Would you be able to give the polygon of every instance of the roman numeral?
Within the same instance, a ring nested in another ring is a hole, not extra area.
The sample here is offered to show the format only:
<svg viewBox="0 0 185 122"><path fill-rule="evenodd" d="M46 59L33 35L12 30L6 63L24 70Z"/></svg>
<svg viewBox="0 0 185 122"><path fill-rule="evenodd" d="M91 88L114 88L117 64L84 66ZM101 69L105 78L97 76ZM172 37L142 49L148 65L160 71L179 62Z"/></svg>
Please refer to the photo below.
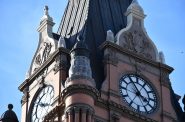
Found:
<svg viewBox="0 0 185 122"><path fill-rule="evenodd" d="M150 98L148 99L154 101L154 99L152 98Z"/></svg>
<svg viewBox="0 0 185 122"><path fill-rule="evenodd" d="M129 106L131 106L133 102L132 100L129 104Z"/></svg>
<svg viewBox="0 0 185 122"><path fill-rule="evenodd" d="M146 81L142 86L143 88L146 84Z"/></svg>
<svg viewBox="0 0 185 122"><path fill-rule="evenodd" d="M147 91L147 93L152 93L154 91Z"/></svg>
<svg viewBox="0 0 185 122"><path fill-rule="evenodd" d="M121 88L126 90L126 88L121 86Z"/></svg>
<svg viewBox="0 0 185 122"><path fill-rule="evenodd" d="M128 95L121 95L124 97L128 97Z"/></svg>
<svg viewBox="0 0 185 122"><path fill-rule="evenodd" d="M152 105L148 104L153 110L154 107Z"/></svg>

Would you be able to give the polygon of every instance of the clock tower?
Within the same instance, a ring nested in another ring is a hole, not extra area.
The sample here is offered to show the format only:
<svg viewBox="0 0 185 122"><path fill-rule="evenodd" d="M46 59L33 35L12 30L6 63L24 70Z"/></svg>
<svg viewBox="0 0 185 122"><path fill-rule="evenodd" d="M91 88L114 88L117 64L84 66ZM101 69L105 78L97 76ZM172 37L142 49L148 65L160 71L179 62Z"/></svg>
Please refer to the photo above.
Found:
<svg viewBox="0 0 185 122"><path fill-rule="evenodd" d="M173 92L170 81L169 76L173 69L165 63L163 52L158 52L157 48L152 40L148 36L144 26L144 19L146 16L143 9L136 0L69 0L62 19L57 33L52 33L52 28L54 24L52 17L50 17L47 5L44 10L44 15L41 20L38 30L39 34L39 42L38 47L34 56L26 79L19 87L20 91L24 94L21 101L22 105L22 114L21 121L24 122L137 122L177 122L181 121L183 112L178 103L177 95Z"/></svg>

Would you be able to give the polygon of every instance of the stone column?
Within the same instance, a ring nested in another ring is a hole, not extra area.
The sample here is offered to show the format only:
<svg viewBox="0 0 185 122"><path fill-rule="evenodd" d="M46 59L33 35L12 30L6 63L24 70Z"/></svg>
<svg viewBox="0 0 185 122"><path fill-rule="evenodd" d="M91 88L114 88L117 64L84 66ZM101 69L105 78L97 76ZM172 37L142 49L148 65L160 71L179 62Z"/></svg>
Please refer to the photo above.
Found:
<svg viewBox="0 0 185 122"><path fill-rule="evenodd" d="M63 122L68 122L68 113L66 111L65 117L65 121Z"/></svg>
<svg viewBox="0 0 185 122"><path fill-rule="evenodd" d="M94 114L92 114L91 120L92 118L91 122L94 122Z"/></svg>
<svg viewBox="0 0 185 122"><path fill-rule="evenodd" d="M86 122L86 118L87 110L86 108L82 108L82 117L81 115L82 122Z"/></svg>
<svg viewBox="0 0 185 122"><path fill-rule="evenodd" d="M80 122L79 119L79 113L80 109L77 107L74 108L75 116L75 122Z"/></svg>
<svg viewBox="0 0 185 122"><path fill-rule="evenodd" d="M87 122L92 122L92 111L88 111L87 120Z"/></svg>
<svg viewBox="0 0 185 122"><path fill-rule="evenodd" d="M68 116L68 122L74 122L73 110L71 109L69 109Z"/></svg>

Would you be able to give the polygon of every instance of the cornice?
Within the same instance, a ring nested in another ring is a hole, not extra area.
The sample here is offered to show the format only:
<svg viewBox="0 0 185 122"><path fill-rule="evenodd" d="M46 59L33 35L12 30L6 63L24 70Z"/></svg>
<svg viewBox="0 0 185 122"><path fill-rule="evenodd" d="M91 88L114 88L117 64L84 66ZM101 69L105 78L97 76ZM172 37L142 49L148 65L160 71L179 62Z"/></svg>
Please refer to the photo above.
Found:
<svg viewBox="0 0 185 122"><path fill-rule="evenodd" d="M114 111L119 113L122 114L122 115L127 117L138 122L157 122L157 121L147 117L141 114L139 114L126 108L125 106L118 104L112 101L109 101L101 98L97 98L99 99L95 102L95 106L96 105L100 107L102 107L108 110L114 110Z"/></svg>
<svg viewBox="0 0 185 122"><path fill-rule="evenodd" d="M79 84L74 84L76 85L71 85L67 87L63 90L61 94L63 95L61 95L63 100L64 100L70 95L76 93L82 93L87 94L91 96L96 100L100 95L99 91L97 89L87 85Z"/></svg>
<svg viewBox="0 0 185 122"><path fill-rule="evenodd" d="M36 71L28 78L17 88L21 91L23 91L25 87L30 85L35 79L37 77L41 74L39 73L42 73L45 69L46 68L54 62L56 57L62 53L66 55L69 55L69 50L65 48L61 47L59 48L46 60L40 68Z"/></svg>
<svg viewBox="0 0 185 122"><path fill-rule="evenodd" d="M151 60L152 59L148 59L142 56L140 56L140 55L126 49L125 49L122 47L116 44L109 41L105 41L102 45L101 44L99 48L102 50L105 50L107 48L111 48L123 54L125 54L129 56L131 56L131 57L146 63L151 65L155 67L163 69L169 72L170 73L174 70L173 68L165 64Z"/></svg>

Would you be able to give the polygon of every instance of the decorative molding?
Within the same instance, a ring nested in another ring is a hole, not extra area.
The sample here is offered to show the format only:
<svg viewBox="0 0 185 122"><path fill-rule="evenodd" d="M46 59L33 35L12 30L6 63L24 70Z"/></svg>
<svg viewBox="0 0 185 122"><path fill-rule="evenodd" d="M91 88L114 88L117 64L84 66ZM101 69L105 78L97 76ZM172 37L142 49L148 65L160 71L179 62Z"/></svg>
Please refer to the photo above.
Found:
<svg viewBox="0 0 185 122"><path fill-rule="evenodd" d="M113 49L107 49L105 50L104 51L104 58L103 62L109 64L113 64L111 65L117 66L118 61L118 57L116 55L116 51Z"/></svg>
<svg viewBox="0 0 185 122"><path fill-rule="evenodd" d="M62 91L62 95L61 95L63 100L64 100L70 95L76 93L82 93L87 94L91 96L96 100L100 95L99 91L97 89L90 86L79 84L74 84L76 85L71 85L67 87Z"/></svg>
<svg viewBox="0 0 185 122"><path fill-rule="evenodd" d="M171 85L169 77L169 73L165 70L160 67L161 68L160 73L161 77L160 75L161 84L166 87L170 89L170 85Z"/></svg>
<svg viewBox="0 0 185 122"><path fill-rule="evenodd" d="M60 70L67 70L69 67L69 65L67 61L67 55L61 54L57 56L56 55L55 61L56 63L53 69L55 72L56 73Z"/></svg>
<svg viewBox="0 0 185 122"><path fill-rule="evenodd" d="M110 95L114 97L119 98L121 97L119 93L116 91L110 89L108 92L107 92L103 90L101 90L101 93L107 95L107 96Z"/></svg>
<svg viewBox="0 0 185 122"><path fill-rule="evenodd" d="M114 43L108 41L104 41L106 42L103 42L101 46L99 47L101 50L105 50L111 48L118 52L118 53L123 54L124 54L131 57L131 58L138 59L136 60L147 64L148 64L157 68L161 68L160 67L170 73L173 71L173 68L167 65L159 63L159 62L154 61L150 59L148 59L139 55L138 54L131 51L127 50L120 46Z"/></svg>
<svg viewBox="0 0 185 122"><path fill-rule="evenodd" d="M120 120L120 115L114 111L111 111L111 119L110 117L111 121L115 122L119 122Z"/></svg>
<svg viewBox="0 0 185 122"><path fill-rule="evenodd" d="M158 121L149 118L143 115L137 113L128 109L124 106L116 103L112 101L108 101L104 99L100 98L98 98L97 102L94 104L100 107L106 108L107 110L109 109L118 113L119 113L124 116L128 117L130 119L134 120L138 122L156 122Z"/></svg>
<svg viewBox="0 0 185 122"><path fill-rule="evenodd" d="M179 122L174 118L173 118L171 114L165 111L163 111L162 116L166 117L174 122Z"/></svg>
<svg viewBox="0 0 185 122"><path fill-rule="evenodd" d="M65 113L71 113L69 112L74 111L76 113L80 111L83 113L88 113L92 115L92 113L93 115L95 111L90 105L86 104L82 103L84 104L80 103L77 103L73 104L69 106L66 108L65 109Z"/></svg>
<svg viewBox="0 0 185 122"><path fill-rule="evenodd" d="M66 85L65 86L69 83L74 80L85 80L89 81L94 85L92 86L96 86L96 84L93 78L87 76L79 75L75 75L71 77L68 77L66 81L65 82Z"/></svg>
<svg viewBox="0 0 185 122"><path fill-rule="evenodd" d="M65 54L65 55L69 56L69 50L65 48L61 47L59 48L57 49L59 50L57 50L53 53L52 54L45 62L39 69L32 74L31 75L28 79L27 79L19 86L19 90L22 91L23 91L23 89L27 86L28 86L33 83L34 80L41 75L42 72L54 62L56 57L61 53Z"/></svg>
<svg viewBox="0 0 185 122"><path fill-rule="evenodd" d="M28 86L24 88L23 92L24 96L23 94L21 101L21 105L24 105L27 101L28 103L29 96L30 98L29 91L29 87Z"/></svg>

